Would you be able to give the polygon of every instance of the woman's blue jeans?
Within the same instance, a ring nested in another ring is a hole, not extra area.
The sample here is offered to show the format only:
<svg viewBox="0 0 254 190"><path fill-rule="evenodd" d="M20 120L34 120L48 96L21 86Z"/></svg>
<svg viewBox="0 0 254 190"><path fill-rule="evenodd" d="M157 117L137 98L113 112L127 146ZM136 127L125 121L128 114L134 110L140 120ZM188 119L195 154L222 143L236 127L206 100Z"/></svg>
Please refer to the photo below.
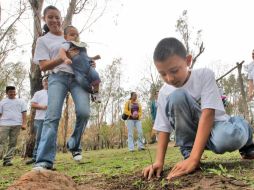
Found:
<svg viewBox="0 0 254 190"><path fill-rule="evenodd" d="M166 109L166 114L171 124L175 130L176 142L177 145L180 146L180 150L184 158L188 158L193 147L198 127L199 120L201 113L200 106L185 90L181 89L176 89L173 93L169 95L167 104ZM212 150L214 152L220 154L227 152L231 152L239 149L246 145L246 146L252 144L252 128L246 120L238 116L230 117L229 121L215 121L210 136L206 145L206 149Z"/></svg>
<svg viewBox="0 0 254 190"><path fill-rule="evenodd" d="M72 134L67 143L67 148L72 152L81 151L80 141L85 128L89 118L90 112L90 98L89 93L84 90L76 81L74 75L66 72L59 71L59 72L51 74L48 79L48 107L42 131L41 138L38 148L35 166L40 166L50 168L52 169L55 158L57 147L56 143L57 141L57 134L59 122L62 114L62 109L64 101L68 91L70 91L75 105L76 119L76 123Z"/></svg>
<svg viewBox="0 0 254 190"><path fill-rule="evenodd" d="M134 149L134 135L133 137L134 131L134 127L138 128L137 129L138 134L138 138L137 143L138 149L142 149L144 148L143 139L143 134L142 125L140 120L127 120L128 136L128 147L130 151L133 151Z"/></svg>

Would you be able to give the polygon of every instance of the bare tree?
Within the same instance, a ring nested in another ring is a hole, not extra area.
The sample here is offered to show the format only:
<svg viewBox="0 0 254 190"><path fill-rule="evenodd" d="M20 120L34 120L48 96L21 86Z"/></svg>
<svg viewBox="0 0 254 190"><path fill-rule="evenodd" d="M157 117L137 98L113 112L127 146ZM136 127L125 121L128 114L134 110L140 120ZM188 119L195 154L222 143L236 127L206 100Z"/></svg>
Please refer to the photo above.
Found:
<svg viewBox="0 0 254 190"><path fill-rule="evenodd" d="M13 14L7 14L6 12L7 18L3 21L2 22L1 17L2 11L0 6L0 19L1 23L0 28L0 65L4 63L10 52L14 50L17 46L15 37L16 33L16 31L15 27L18 21L19 21L26 10L26 3L25 3L21 0L20 0L17 5L17 7Z"/></svg>
<svg viewBox="0 0 254 190"><path fill-rule="evenodd" d="M188 17L187 10L184 10L182 14L177 21L176 26L176 31L179 32L184 42L185 46L187 50L187 53L192 55L193 57L191 68L193 68L198 58L204 51L205 50L203 42L201 38L202 32L202 30L198 30L195 35L196 36L193 36L192 29L188 21ZM190 44L192 44L194 45L192 48Z"/></svg>
<svg viewBox="0 0 254 190"><path fill-rule="evenodd" d="M25 91L24 80L25 80L27 76L27 72L22 63L18 62L17 63L10 62L0 65L1 74L0 77L0 100L5 94L5 88L8 84L12 83L16 88L18 96L21 97L21 93L24 93Z"/></svg>

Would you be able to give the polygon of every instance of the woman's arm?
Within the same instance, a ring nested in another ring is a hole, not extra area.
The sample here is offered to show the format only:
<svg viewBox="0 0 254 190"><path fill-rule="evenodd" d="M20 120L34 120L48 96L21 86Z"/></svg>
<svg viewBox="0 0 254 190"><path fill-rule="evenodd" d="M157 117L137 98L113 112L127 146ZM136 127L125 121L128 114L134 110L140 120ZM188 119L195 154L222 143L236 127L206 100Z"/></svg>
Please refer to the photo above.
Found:
<svg viewBox="0 0 254 190"><path fill-rule="evenodd" d="M142 107L140 103L138 103L139 105L138 115L138 119L140 119L142 116Z"/></svg>
<svg viewBox="0 0 254 190"><path fill-rule="evenodd" d="M41 71L45 71L54 69L54 68L64 62L63 61L62 59L58 57L58 58L50 60L43 60L39 61L39 66Z"/></svg>
<svg viewBox="0 0 254 190"><path fill-rule="evenodd" d="M131 112L129 107L130 101L128 101L125 103L124 112L125 114L129 116L131 116Z"/></svg>

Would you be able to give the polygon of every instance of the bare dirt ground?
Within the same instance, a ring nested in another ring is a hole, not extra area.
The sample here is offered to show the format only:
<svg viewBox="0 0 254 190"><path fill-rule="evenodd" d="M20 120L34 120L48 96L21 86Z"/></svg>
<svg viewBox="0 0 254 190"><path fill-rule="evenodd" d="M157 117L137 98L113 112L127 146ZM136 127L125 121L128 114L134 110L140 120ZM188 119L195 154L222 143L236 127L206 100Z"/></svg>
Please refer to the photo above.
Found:
<svg viewBox="0 0 254 190"><path fill-rule="evenodd" d="M101 176L88 176L92 179L88 183L84 184L81 182L75 184L75 179L55 171L45 171L41 172L37 171L30 171L22 176L12 185L7 189L10 190L74 190L136 190L145 189L143 190L152 189L160 190L173 189L194 190L209 189L213 190L222 189L236 190L241 189L245 189L247 190L254 189L249 186L245 182L236 180L237 179L211 174L205 174L200 171L198 171L190 175L179 178L169 182L165 178L168 172L169 171L165 171L160 179L153 179L149 181L143 178L140 172L132 175L126 175L111 177L109 178Z"/></svg>
<svg viewBox="0 0 254 190"><path fill-rule="evenodd" d="M107 179L100 184L96 184L103 189L112 190L124 189L125 190L137 190L142 189L146 190L148 189L165 190L172 189L195 190L199 190L203 189L205 190L212 189L210 190L225 189L233 190L244 189L254 189L249 187L246 183L232 179L221 176L215 176L211 174L209 175L204 175L201 171L196 172L196 173L176 179L170 182L166 180L160 179L155 179L148 181L144 179L141 175L125 176L117 177L112 179ZM167 175L163 175L164 179Z"/></svg>
<svg viewBox="0 0 254 190"><path fill-rule="evenodd" d="M171 181L165 180L170 168L166 168L160 179L153 178L153 179L149 181L143 178L141 171L126 175L126 174L115 175L110 177L99 173L88 172L78 175L70 177L59 172L55 171L45 171L41 172L37 171L30 171L23 175L10 186L7 190L82 190L167 190L173 190L177 189L190 190L218 190L222 189L235 190L250 190L254 188L249 185L254 183L250 182L254 173L253 161L249 160L239 160L235 159L231 160L228 158L224 160L226 161L209 159L212 161L206 161L206 163L201 165L202 170L199 170L192 174L175 179ZM217 168L221 163L225 169L226 167L228 171L223 172L217 169L214 173L209 173L209 168ZM172 143L168 146L175 146ZM231 176L227 174L234 174Z"/></svg>

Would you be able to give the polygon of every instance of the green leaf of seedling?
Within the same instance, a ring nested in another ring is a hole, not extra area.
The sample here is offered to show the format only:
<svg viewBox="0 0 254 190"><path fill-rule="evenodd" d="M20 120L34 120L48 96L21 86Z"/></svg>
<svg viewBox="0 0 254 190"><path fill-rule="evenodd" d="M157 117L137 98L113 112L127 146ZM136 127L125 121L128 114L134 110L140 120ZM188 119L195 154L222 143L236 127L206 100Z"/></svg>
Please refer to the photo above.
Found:
<svg viewBox="0 0 254 190"><path fill-rule="evenodd" d="M225 168L220 164L219 165L220 170L221 168L222 173L227 173L227 169Z"/></svg>
<svg viewBox="0 0 254 190"><path fill-rule="evenodd" d="M209 173L221 176L222 174L221 170L214 169L212 168L208 168L207 170Z"/></svg>
<svg viewBox="0 0 254 190"><path fill-rule="evenodd" d="M162 188L163 188L168 184L167 180L166 180L163 178L160 183Z"/></svg>

